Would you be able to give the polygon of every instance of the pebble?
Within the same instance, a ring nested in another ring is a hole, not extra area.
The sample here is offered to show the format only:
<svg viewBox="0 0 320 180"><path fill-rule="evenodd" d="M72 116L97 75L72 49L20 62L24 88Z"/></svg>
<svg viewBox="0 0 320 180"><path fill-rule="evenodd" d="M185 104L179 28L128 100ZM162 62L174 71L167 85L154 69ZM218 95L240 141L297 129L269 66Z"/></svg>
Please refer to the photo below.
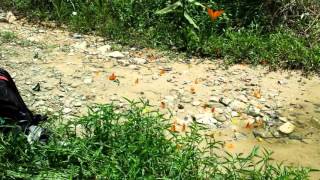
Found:
<svg viewBox="0 0 320 180"><path fill-rule="evenodd" d="M260 116L260 111L261 113L260 109L257 108L253 106L250 106L248 109L248 113L247 111L248 115L254 116L255 117Z"/></svg>
<svg viewBox="0 0 320 180"><path fill-rule="evenodd" d="M246 109L247 107L248 106L244 103L240 101L236 100L232 101L229 105L230 108L235 111L242 111Z"/></svg>
<svg viewBox="0 0 320 180"><path fill-rule="evenodd" d="M198 114L194 115L194 117L195 121L201 124L207 125L211 127L216 127L216 124L219 122L214 118L213 118L211 113L206 113L202 114Z"/></svg>
<svg viewBox="0 0 320 180"><path fill-rule="evenodd" d="M120 65L125 66L129 66L130 64L128 60L123 59L119 59L118 61L117 59L117 63Z"/></svg>
<svg viewBox="0 0 320 180"><path fill-rule="evenodd" d="M233 101L231 99L227 98L221 97L219 100L220 103L226 106L230 106L228 105Z"/></svg>
<svg viewBox="0 0 320 180"><path fill-rule="evenodd" d="M83 82L86 84L91 84L93 80L91 79L93 78L85 78Z"/></svg>
<svg viewBox="0 0 320 180"><path fill-rule="evenodd" d="M278 117L279 120L285 123L289 121L288 120L286 117Z"/></svg>
<svg viewBox="0 0 320 180"><path fill-rule="evenodd" d="M63 114L68 114L72 112L72 109L70 108L64 108L63 110Z"/></svg>
<svg viewBox="0 0 320 180"><path fill-rule="evenodd" d="M192 104L194 106L198 106L202 103L199 101L193 101Z"/></svg>
<svg viewBox="0 0 320 180"><path fill-rule="evenodd" d="M15 16L10 10L9 13L8 11L5 18L7 22L11 24L12 23L15 21L16 21L17 18Z"/></svg>
<svg viewBox="0 0 320 180"><path fill-rule="evenodd" d="M212 96L209 98L209 102L214 102L215 103L219 102L219 100L220 98L216 96Z"/></svg>
<svg viewBox="0 0 320 180"><path fill-rule="evenodd" d="M232 117L239 117L239 113L235 111L232 111L231 114Z"/></svg>
<svg viewBox="0 0 320 180"><path fill-rule="evenodd" d="M106 54L107 57L110 57L120 59L125 57L125 55L118 51L116 51Z"/></svg>
<svg viewBox="0 0 320 180"><path fill-rule="evenodd" d="M97 51L98 51L103 54L104 54L111 50L111 46L109 45L105 45L103 46L102 46L98 48L97 47Z"/></svg>
<svg viewBox="0 0 320 180"><path fill-rule="evenodd" d="M147 62L147 60L142 58L133 58L129 60L130 63L139 65L144 64L148 63Z"/></svg>
<svg viewBox="0 0 320 180"><path fill-rule="evenodd" d="M82 35L77 33L74 33L73 36L74 39L78 39L82 38Z"/></svg>
<svg viewBox="0 0 320 180"><path fill-rule="evenodd" d="M73 106L76 107L81 107L82 105L83 104L79 101L77 101L73 103Z"/></svg>
<svg viewBox="0 0 320 180"><path fill-rule="evenodd" d="M178 109L184 109L184 106L182 104L178 104Z"/></svg>
<svg viewBox="0 0 320 180"><path fill-rule="evenodd" d="M85 41L81 42L76 43L73 47L76 49L83 50L85 50L87 47L87 42Z"/></svg>
<svg viewBox="0 0 320 180"><path fill-rule="evenodd" d="M132 64L127 67L130 69L135 70L139 70L141 68L139 66Z"/></svg>
<svg viewBox="0 0 320 180"><path fill-rule="evenodd" d="M294 131L295 127L292 123L288 122L287 122L283 124L277 129L282 133L287 134L293 133L292 132Z"/></svg>
<svg viewBox="0 0 320 180"><path fill-rule="evenodd" d="M158 75L153 75L152 78L152 80L156 80L160 78L159 77Z"/></svg>
<svg viewBox="0 0 320 180"><path fill-rule="evenodd" d="M228 118L222 114L214 114L214 118L218 121L220 122L224 122L228 120Z"/></svg>
<svg viewBox="0 0 320 180"><path fill-rule="evenodd" d="M191 103L192 102L192 98L184 96L183 96L180 101L183 103Z"/></svg>

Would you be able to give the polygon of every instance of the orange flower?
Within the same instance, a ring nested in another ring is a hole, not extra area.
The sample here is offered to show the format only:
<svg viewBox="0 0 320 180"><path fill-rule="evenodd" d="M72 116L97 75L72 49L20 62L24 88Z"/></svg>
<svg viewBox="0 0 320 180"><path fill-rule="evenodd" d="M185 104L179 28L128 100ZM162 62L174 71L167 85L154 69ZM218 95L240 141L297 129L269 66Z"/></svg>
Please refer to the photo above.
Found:
<svg viewBox="0 0 320 180"><path fill-rule="evenodd" d="M109 80L113 81L116 80L116 77L114 73L111 74L113 75L109 76Z"/></svg>
<svg viewBox="0 0 320 180"><path fill-rule="evenodd" d="M212 21L214 21L220 16L224 13L224 10L213 10L209 8L208 7L207 13L208 11L208 14L210 17Z"/></svg>

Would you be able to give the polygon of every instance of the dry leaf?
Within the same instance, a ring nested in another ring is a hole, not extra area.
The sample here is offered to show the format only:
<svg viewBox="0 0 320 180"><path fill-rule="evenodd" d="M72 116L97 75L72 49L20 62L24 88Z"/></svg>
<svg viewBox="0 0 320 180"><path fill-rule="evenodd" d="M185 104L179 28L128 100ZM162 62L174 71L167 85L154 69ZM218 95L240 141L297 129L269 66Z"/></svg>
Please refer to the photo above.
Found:
<svg viewBox="0 0 320 180"><path fill-rule="evenodd" d="M215 111L215 107L212 107L211 110L212 113L216 112Z"/></svg>

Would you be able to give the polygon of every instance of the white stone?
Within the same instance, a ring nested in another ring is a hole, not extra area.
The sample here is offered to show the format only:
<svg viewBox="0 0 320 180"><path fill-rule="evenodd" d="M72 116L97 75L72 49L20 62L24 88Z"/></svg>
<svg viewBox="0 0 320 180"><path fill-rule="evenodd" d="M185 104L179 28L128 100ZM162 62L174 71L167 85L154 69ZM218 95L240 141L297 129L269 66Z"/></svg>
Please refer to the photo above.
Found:
<svg viewBox="0 0 320 180"><path fill-rule="evenodd" d="M83 104L79 101L75 102L73 104L74 107L81 107L82 105Z"/></svg>
<svg viewBox="0 0 320 180"><path fill-rule="evenodd" d="M219 102L224 105L227 106L233 101L231 99L222 97L222 98L219 99Z"/></svg>
<svg viewBox="0 0 320 180"><path fill-rule="evenodd" d="M193 101L192 104L194 106L198 106L202 103L199 101Z"/></svg>
<svg viewBox="0 0 320 180"><path fill-rule="evenodd" d="M6 14L6 20L8 23L12 23L17 20L16 19L16 18L14 14L10 11Z"/></svg>
<svg viewBox="0 0 320 180"><path fill-rule="evenodd" d="M200 123L201 124L207 125L212 127L216 127L214 126L219 122L214 118L213 117L211 113L205 113L203 114L196 114L194 117L196 122Z"/></svg>
<svg viewBox="0 0 320 180"><path fill-rule="evenodd" d="M139 66L132 64L128 66L130 69L135 70L139 70L141 68Z"/></svg>
<svg viewBox="0 0 320 180"><path fill-rule="evenodd" d="M87 42L85 41L81 42L79 42L74 45L74 47L75 49L84 50L87 48Z"/></svg>
<svg viewBox="0 0 320 180"><path fill-rule="evenodd" d="M147 62L147 60L142 58L133 58L129 60L130 63L135 64L141 65L142 64L146 64Z"/></svg>
<svg viewBox="0 0 320 180"><path fill-rule="evenodd" d="M240 101L236 100L235 100L231 102L229 106L232 110L237 111L242 111L246 109L247 105L244 103Z"/></svg>
<svg viewBox="0 0 320 180"><path fill-rule="evenodd" d="M211 96L209 99L209 102L215 102L215 103L219 102L219 97L215 96Z"/></svg>
<svg viewBox="0 0 320 180"><path fill-rule="evenodd" d="M72 110L71 108L64 108L63 110L63 114L68 114L73 111Z"/></svg>
<svg viewBox="0 0 320 180"><path fill-rule="evenodd" d="M122 66L129 66L130 65L129 61L124 59L125 60L120 59L122 60L117 60L118 64Z"/></svg>
<svg viewBox="0 0 320 180"><path fill-rule="evenodd" d="M114 58L120 59L125 57L125 55L118 51L116 51L106 54L106 56Z"/></svg>
<svg viewBox="0 0 320 180"><path fill-rule="evenodd" d="M105 53L111 50L111 46L109 45L105 45L103 46L102 46L98 48L97 47L97 51L99 51L101 53Z"/></svg>
<svg viewBox="0 0 320 180"><path fill-rule="evenodd" d="M84 81L85 84L91 84L92 82L92 78L85 78Z"/></svg>
<svg viewBox="0 0 320 180"><path fill-rule="evenodd" d="M175 100L176 99L172 96L165 96L164 98L165 102L167 102L169 104L173 104Z"/></svg>
<svg viewBox="0 0 320 180"><path fill-rule="evenodd" d="M232 111L231 114L232 117L238 117L239 115L236 111Z"/></svg>
<svg viewBox="0 0 320 180"><path fill-rule="evenodd" d="M295 126L291 123L289 122L287 122L283 124L278 128L279 131L285 134L289 134L293 132L295 128Z"/></svg>

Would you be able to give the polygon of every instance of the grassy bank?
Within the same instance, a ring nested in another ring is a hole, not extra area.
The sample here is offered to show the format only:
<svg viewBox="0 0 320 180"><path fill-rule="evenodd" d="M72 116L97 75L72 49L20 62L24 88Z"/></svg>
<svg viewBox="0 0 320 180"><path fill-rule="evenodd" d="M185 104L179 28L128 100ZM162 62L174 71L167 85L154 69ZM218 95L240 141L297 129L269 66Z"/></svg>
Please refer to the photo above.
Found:
<svg viewBox="0 0 320 180"><path fill-rule="evenodd" d="M92 108L86 116L73 120L66 124L57 123L57 117L51 120L57 124L47 123L48 127L53 133L49 143L45 145L37 144L29 145L25 137L20 134L1 135L0 142L0 176L5 179L28 178L37 179L49 178L60 179L99 179L103 178L112 179L307 179L310 169L304 168L297 168L278 165L271 161L271 152L254 149L249 155L238 155L234 156L224 152L223 145L219 142L215 142L212 137L203 137L197 133L202 128L193 124L192 131L185 136L180 136L168 130L170 126L160 113L148 111L145 103L132 103L128 110L119 110L113 104L103 105ZM198 148L199 143L208 141L208 146L204 148ZM226 154L222 157L212 152L223 152Z"/></svg>
<svg viewBox="0 0 320 180"><path fill-rule="evenodd" d="M230 2L223 0L214 1L208 0L188 0L174 1L160 0L156 1L148 0L139 1L119 0L114 1L100 0L85 1L84 0L4 0L4 6L24 13L29 16L31 20L54 20L68 25L72 30L85 33L94 31L104 36L125 44L151 47L172 48L192 54L210 56L214 58L222 58L231 63L268 64L273 68L279 68L300 69L319 72L320 58L320 16L316 13L320 11L320 2L316 0L297 0L291 1L285 0L251 1L247 0ZM207 12L208 8L215 10L223 9L224 13L215 19L210 19Z"/></svg>

